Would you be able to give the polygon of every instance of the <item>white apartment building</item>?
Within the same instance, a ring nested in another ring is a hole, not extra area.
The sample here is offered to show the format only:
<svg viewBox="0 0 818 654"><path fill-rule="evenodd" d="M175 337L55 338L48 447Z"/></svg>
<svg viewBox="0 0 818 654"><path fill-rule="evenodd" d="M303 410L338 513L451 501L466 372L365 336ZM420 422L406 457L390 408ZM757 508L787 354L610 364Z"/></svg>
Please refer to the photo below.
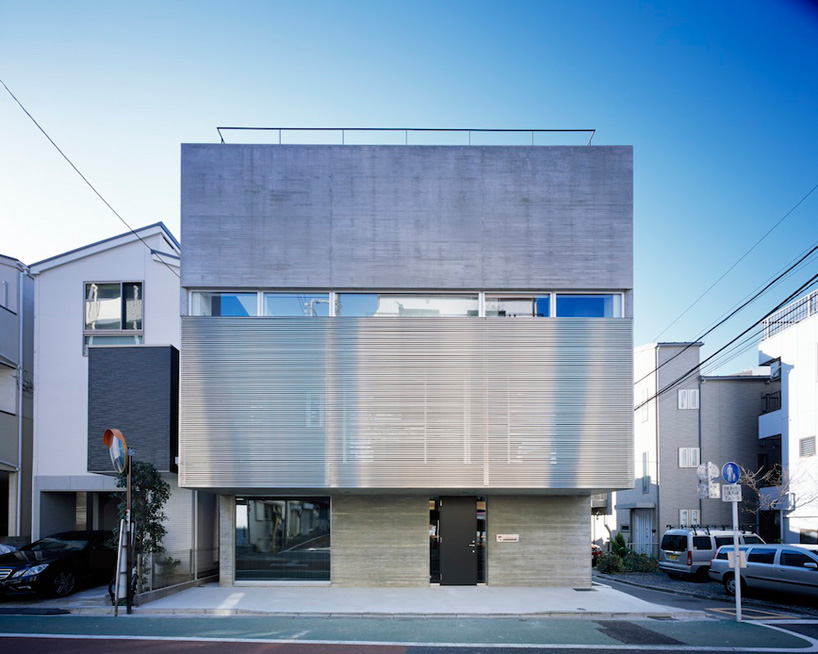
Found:
<svg viewBox="0 0 818 654"><path fill-rule="evenodd" d="M783 471L781 485L765 489L771 505L764 515L764 530L787 543L818 543L818 459L816 455L816 436L818 432L818 290L794 302L766 319L759 349L759 364L770 366L772 384L766 396L765 412L759 417L758 428L759 443L764 454L762 463L769 468L779 463Z"/></svg>

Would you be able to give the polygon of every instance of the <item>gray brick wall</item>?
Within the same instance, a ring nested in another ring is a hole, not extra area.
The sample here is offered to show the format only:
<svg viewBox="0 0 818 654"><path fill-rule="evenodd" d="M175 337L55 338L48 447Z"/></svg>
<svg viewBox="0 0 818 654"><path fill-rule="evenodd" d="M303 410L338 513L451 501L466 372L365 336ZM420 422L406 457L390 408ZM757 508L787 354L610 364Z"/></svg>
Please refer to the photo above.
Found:
<svg viewBox="0 0 818 654"><path fill-rule="evenodd" d="M133 347L89 347L88 428L88 470L94 472L113 473L110 457L101 440L107 428L116 428L121 431L137 459L151 462L159 471L175 471L174 459L178 450L178 378L179 352L172 346L137 346Z"/></svg>
<svg viewBox="0 0 818 654"><path fill-rule="evenodd" d="M331 578L333 585L366 587L415 586L429 586L430 559L429 546L429 498L420 495L408 496L381 496L337 495L332 499L332 549Z"/></svg>
<svg viewBox="0 0 818 654"><path fill-rule="evenodd" d="M591 587L591 517L589 496L493 496L488 499L488 586L524 586ZM519 543L496 543L496 534L519 534Z"/></svg>

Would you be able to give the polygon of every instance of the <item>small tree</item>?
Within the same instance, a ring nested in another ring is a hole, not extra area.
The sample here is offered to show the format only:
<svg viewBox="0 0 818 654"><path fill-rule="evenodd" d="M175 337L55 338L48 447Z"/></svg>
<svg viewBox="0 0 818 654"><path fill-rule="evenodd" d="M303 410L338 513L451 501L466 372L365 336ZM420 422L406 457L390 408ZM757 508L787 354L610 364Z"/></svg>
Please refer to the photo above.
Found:
<svg viewBox="0 0 818 654"><path fill-rule="evenodd" d="M622 532L618 532L611 543L611 552L616 555L623 559L627 554L629 552L629 548Z"/></svg>
<svg viewBox="0 0 818 654"><path fill-rule="evenodd" d="M760 468L754 471L742 466L739 483L746 487L749 492L750 497L746 498L742 509L756 515L761 511L778 510L793 510L792 504L793 494L797 486L802 492L797 499L799 506L806 506L818 500L818 487L809 479L802 473L793 472L778 463L768 468ZM807 492L802 491L807 488Z"/></svg>
<svg viewBox="0 0 818 654"><path fill-rule="evenodd" d="M131 479L132 483L131 518L135 526L135 554L157 554L165 551L162 542L167 530L162 523L168 519L163 509L170 496L170 487L151 463L130 458L132 468ZM126 511L126 497L124 493L117 493L115 497L120 500L118 505L120 520L125 519ZM127 475L123 473L117 478L117 488L127 488ZM118 525L115 533L118 538Z"/></svg>

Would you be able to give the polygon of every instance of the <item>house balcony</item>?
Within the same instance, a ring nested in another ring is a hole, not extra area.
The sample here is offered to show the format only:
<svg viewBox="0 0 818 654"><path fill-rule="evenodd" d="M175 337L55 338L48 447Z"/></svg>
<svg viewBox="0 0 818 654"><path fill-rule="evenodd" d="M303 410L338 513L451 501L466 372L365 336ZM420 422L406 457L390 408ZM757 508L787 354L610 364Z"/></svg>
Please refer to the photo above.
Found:
<svg viewBox="0 0 818 654"><path fill-rule="evenodd" d="M758 420L759 430L759 439L763 439L784 433L784 413L780 408L760 415Z"/></svg>

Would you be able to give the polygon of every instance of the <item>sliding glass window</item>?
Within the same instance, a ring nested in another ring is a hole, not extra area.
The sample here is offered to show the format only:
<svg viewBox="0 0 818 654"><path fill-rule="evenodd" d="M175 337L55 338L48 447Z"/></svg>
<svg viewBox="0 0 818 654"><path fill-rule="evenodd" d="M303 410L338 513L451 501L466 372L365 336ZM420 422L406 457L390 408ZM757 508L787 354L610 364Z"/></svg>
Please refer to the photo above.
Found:
<svg viewBox="0 0 818 654"><path fill-rule="evenodd" d="M263 308L263 316L292 317L324 317L329 315L329 293L264 293Z"/></svg>
<svg viewBox="0 0 818 654"><path fill-rule="evenodd" d="M478 294L468 295L422 295L400 294L367 294L341 293L336 296L336 316L369 316L432 317L477 317L479 312Z"/></svg>
<svg viewBox="0 0 818 654"><path fill-rule="evenodd" d="M617 318L622 316L621 309L621 296L617 294L557 294L556 303L556 317L565 317Z"/></svg>
<svg viewBox="0 0 818 654"><path fill-rule="evenodd" d="M550 294L533 296L518 295L498 296L486 295L485 302L485 317L550 317Z"/></svg>
<svg viewBox="0 0 818 654"><path fill-rule="evenodd" d="M220 316L241 317L254 316L258 315L257 292L192 292L191 299L190 316Z"/></svg>
<svg viewBox="0 0 818 654"><path fill-rule="evenodd" d="M240 498L236 498L236 580L273 581L330 581L330 498Z"/></svg>

